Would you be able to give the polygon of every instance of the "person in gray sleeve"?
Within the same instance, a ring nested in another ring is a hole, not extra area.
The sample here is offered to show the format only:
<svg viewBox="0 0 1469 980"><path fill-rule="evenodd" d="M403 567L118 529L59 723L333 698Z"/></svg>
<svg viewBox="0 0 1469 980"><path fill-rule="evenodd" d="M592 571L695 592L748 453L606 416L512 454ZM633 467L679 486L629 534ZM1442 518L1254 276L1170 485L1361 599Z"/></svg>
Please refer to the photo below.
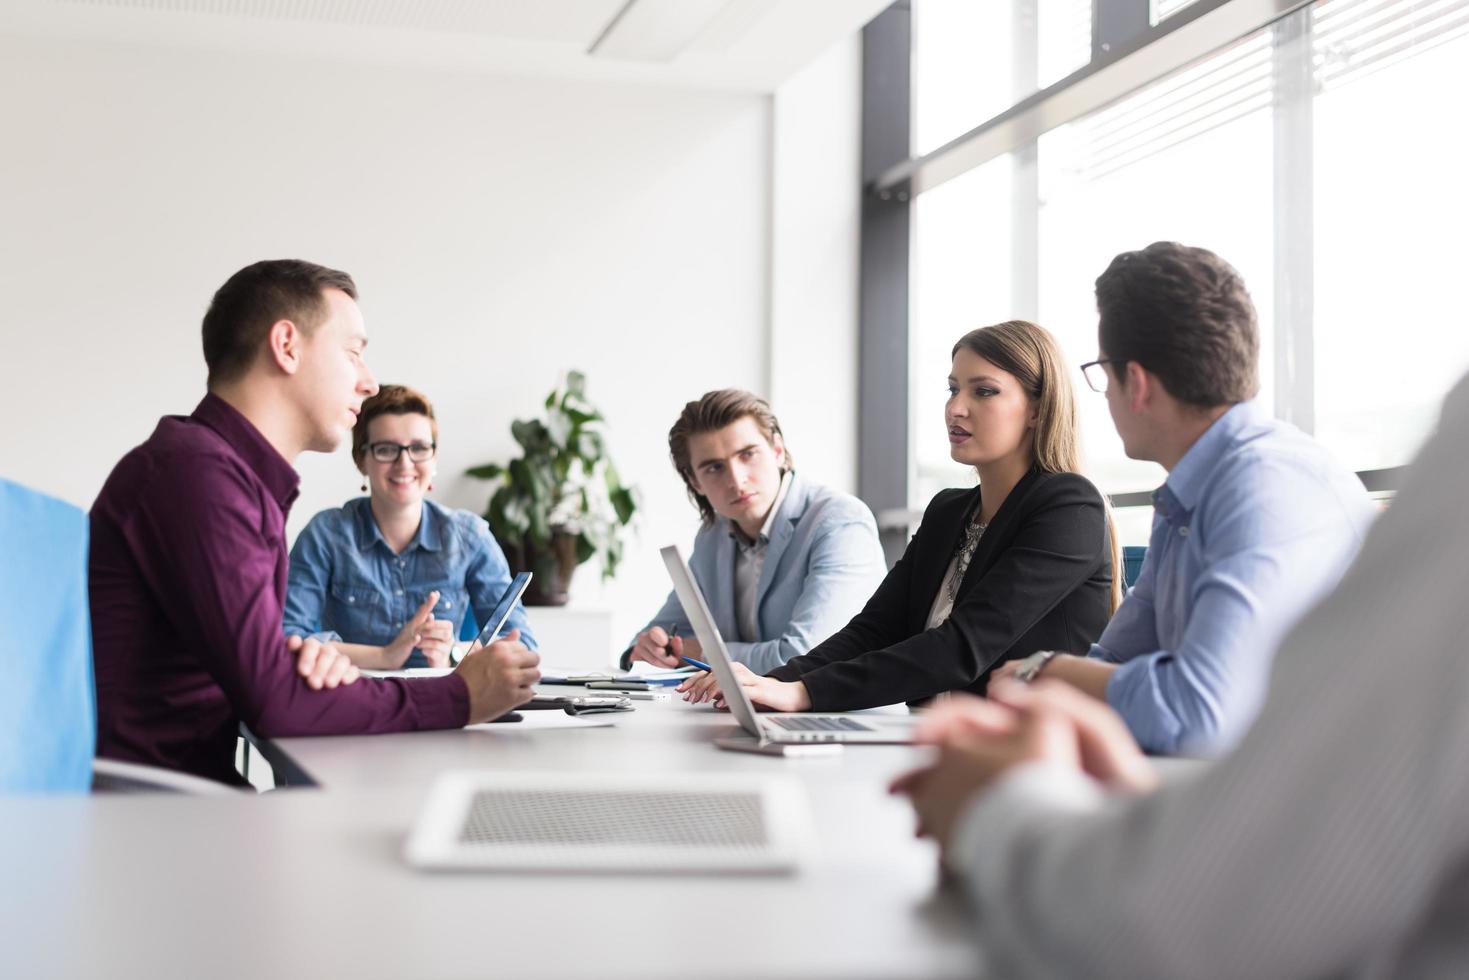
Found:
<svg viewBox="0 0 1469 980"><path fill-rule="evenodd" d="M687 404L669 433L670 457L702 519L689 562L733 659L760 673L780 666L826 639L858 612L883 579L886 567L873 514L858 498L809 482L797 473L775 415L766 401L744 390L722 388ZM671 591L665 604L623 653L622 667L641 660L665 669L680 666L679 656L700 657L699 644L676 597Z"/></svg>

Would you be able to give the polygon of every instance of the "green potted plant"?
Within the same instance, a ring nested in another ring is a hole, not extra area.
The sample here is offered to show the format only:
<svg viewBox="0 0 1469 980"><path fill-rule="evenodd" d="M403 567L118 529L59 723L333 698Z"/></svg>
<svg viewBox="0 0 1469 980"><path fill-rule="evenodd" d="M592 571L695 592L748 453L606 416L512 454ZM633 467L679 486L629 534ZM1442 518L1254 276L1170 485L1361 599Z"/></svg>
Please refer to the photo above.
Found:
<svg viewBox="0 0 1469 980"><path fill-rule="evenodd" d="M604 416L585 399L585 375L572 370L544 401L545 418L513 421L510 429L523 454L504 465L489 463L466 470L471 477L499 481L484 515L515 571L533 571L535 576L523 600L530 605L563 605L567 600L569 583L576 566L600 555L604 578L612 577L623 555L623 536L639 505L637 489L624 485L606 450Z"/></svg>

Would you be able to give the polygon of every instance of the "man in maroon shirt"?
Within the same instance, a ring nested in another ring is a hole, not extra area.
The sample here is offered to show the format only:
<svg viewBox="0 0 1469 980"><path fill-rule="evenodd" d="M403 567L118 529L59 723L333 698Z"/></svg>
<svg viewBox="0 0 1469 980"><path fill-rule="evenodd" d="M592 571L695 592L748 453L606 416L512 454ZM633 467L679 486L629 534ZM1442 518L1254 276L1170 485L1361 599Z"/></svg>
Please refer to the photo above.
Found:
<svg viewBox="0 0 1469 980"><path fill-rule="evenodd" d="M410 681L362 679L332 645L286 638L281 626L288 565L284 526L299 483L291 464L302 451L332 451L349 436L362 402L378 388L362 356L368 341L350 275L297 260L257 262L235 274L218 290L202 323L209 391L190 417L165 416L147 441L127 454L112 471L92 509L89 584L97 691L99 756L169 767L225 782L242 783L233 766L236 730L242 720L263 737L384 732L455 727L491 719L530 699L538 657L513 634L467 656L451 676Z"/></svg>

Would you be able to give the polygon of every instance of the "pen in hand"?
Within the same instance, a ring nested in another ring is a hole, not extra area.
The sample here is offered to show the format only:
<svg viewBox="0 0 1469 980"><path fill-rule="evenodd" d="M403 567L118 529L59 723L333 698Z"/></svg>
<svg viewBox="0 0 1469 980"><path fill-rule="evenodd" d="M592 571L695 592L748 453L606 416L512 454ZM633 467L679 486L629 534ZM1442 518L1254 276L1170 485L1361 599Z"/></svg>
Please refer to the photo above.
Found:
<svg viewBox="0 0 1469 980"><path fill-rule="evenodd" d="M708 664L675 652L672 641L677 635L679 625L675 623L670 626L668 633L669 641L663 648L666 655L676 658L680 662L706 672L711 670Z"/></svg>

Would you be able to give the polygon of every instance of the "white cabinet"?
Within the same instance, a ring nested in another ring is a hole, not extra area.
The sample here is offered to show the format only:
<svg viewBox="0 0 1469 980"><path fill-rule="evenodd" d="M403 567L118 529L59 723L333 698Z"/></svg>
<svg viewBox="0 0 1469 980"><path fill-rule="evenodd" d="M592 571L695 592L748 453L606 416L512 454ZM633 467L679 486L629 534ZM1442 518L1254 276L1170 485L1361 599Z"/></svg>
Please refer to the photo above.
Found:
<svg viewBox="0 0 1469 980"><path fill-rule="evenodd" d="M531 628L536 638L543 664L553 668L583 671L604 671L614 666L622 651L613 635L613 614L609 607L572 604L560 607L540 606L526 606L526 613Z"/></svg>

